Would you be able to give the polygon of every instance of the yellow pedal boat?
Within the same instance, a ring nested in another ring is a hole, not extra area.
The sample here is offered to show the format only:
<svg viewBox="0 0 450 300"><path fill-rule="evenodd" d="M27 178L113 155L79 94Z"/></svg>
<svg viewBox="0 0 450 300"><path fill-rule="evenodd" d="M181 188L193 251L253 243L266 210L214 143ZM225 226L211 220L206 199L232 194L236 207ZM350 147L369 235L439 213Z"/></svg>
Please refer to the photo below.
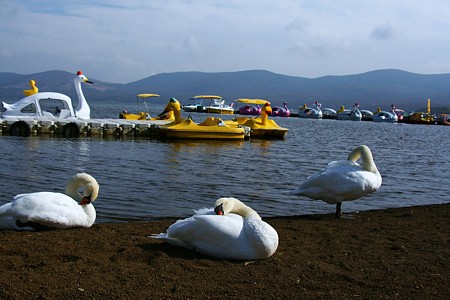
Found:
<svg viewBox="0 0 450 300"><path fill-rule="evenodd" d="M144 100L144 105L146 108L147 112L142 111L136 114L130 113L129 112L125 110L120 113L119 116L120 119L135 120L145 120L152 121L161 120L168 121L168 123L173 122L175 119L173 113L174 112L169 112L166 114L153 118L149 114L147 105L145 100L151 98L161 96L158 94L152 94L146 93L148 94L138 94L137 97L137 106L139 109L139 102L140 100Z"/></svg>
<svg viewBox="0 0 450 300"><path fill-rule="evenodd" d="M169 112L173 112L175 121L169 124L156 126L159 132L160 139L206 139L229 140L243 140L249 136L251 130L247 127L239 124L234 124L228 125L222 120L220 118L208 117L201 123L196 123L189 119L185 119L181 118L181 106L178 100L171 98L163 112L160 116Z"/></svg>
<svg viewBox="0 0 450 300"><path fill-rule="evenodd" d="M271 139L284 139L289 129L281 127L273 120L268 118L269 115L271 115L272 111L269 101L261 99L252 99L242 98L235 101L248 104L262 105L261 112L261 116L252 118L244 117L237 117L233 120L225 121L226 125L241 125L249 127L252 130L250 135L252 138Z"/></svg>

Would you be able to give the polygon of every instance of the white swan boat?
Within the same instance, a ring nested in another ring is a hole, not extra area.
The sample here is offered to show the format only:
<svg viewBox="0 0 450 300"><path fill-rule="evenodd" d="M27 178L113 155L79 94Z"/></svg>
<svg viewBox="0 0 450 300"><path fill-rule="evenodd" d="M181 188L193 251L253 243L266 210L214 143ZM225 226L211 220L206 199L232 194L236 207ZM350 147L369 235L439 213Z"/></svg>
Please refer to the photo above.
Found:
<svg viewBox="0 0 450 300"><path fill-rule="evenodd" d="M81 88L81 82L93 84L82 74L79 70L74 80L75 87L78 97L78 105L74 110L71 98L64 94L52 92L38 92L25 97L13 104L8 104L4 102L1 102L0 115L3 119L12 117L29 118L43 117L46 118L57 118L62 119L73 118L90 119L90 108L85 98Z"/></svg>
<svg viewBox="0 0 450 300"><path fill-rule="evenodd" d="M323 115L323 114L320 107L321 107L321 104L317 102L315 102L313 106L314 107L307 107L306 103L305 105L304 103L303 107L299 108L298 116L301 118L305 118L322 119Z"/></svg>
<svg viewBox="0 0 450 300"><path fill-rule="evenodd" d="M337 113L337 120L344 120L361 121L362 117L362 115L358 107L360 106L357 104L355 104L352 110L347 109L346 110L344 106L341 106L341 108Z"/></svg>
<svg viewBox="0 0 450 300"><path fill-rule="evenodd" d="M377 112L374 113L373 117L373 121L376 122L394 123L398 122L398 117L395 111L395 107L393 105L391 111L381 111L380 107L379 109L378 107Z"/></svg>

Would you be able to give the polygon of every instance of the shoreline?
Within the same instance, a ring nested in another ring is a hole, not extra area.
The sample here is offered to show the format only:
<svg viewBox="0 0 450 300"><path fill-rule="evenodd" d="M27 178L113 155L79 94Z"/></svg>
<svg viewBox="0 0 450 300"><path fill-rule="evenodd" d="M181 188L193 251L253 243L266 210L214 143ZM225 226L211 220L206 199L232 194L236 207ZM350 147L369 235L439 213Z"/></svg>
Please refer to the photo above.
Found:
<svg viewBox="0 0 450 300"><path fill-rule="evenodd" d="M374 210L345 214L341 220L334 219L334 214L306 215L262 218L277 230L280 240L279 247L273 256L264 260L247 262L222 260L208 257L187 249L176 247L155 239L149 239L148 235L163 232L177 219L171 217L148 221L134 221L126 223L100 223L88 228L31 232L0 231L0 299L23 299L27 298L54 299L68 298L91 299L156 299L179 298L202 299L206 298L223 299L257 298L342 299L358 298L369 299L389 298L416 299L435 298L444 299L450 297L450 204L441 204Z"/></svg>

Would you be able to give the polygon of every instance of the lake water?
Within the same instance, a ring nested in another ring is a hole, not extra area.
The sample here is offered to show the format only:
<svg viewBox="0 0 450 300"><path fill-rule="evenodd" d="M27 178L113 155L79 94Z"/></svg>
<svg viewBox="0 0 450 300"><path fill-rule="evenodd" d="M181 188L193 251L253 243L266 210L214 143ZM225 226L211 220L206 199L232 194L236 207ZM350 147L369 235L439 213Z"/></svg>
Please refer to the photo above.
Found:
<svg viewBox="0 0 450 300"><path fill-rule="evenodd" d="M253 208L262 216L281 216L326 213L334 213L336 206L285 193L294 189L310 175L322 169L329 161L345 159L352 149L361 144L365 144L371 148L375 161L383 178L383 184L377 192L352 202L343 202L343 213L366 210L450 202L450 182L448 178L450 167L449 141L450 127L327 120L314 120L294 118L274 118L279 125L290 129L285 140L252 140L240 142L201 141L162 142L154 140L140 139L87 138L71 139L44 137L32 137L28 138L0 136L1 165L0 196L0 205L11 201L15 194L42 191L63 192L68 178L78 172L86 172L94 176L101 185L99 198L94 202L97 212L97 223L108 222L143 221L163 217L184 217L192 215L194 209L212 206L215 200L224 196L235 196ZM117 115L124 108L109 104L93 106L93 116L99 118L110 118ZM193 113L194 120L203 120L207 115ZM162 106L157 106L150 112L154 115L162 110Z"/></svg>

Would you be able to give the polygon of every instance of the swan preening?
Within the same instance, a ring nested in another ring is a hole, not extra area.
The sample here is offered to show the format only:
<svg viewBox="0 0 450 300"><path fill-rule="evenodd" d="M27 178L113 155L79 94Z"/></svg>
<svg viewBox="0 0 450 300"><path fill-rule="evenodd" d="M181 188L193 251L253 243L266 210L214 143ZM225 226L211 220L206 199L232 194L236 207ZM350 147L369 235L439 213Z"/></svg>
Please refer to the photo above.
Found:
<svg viewBox="0 0 450 300"><path fill-rule="evenodd" d="M0 207L0 229L25 230L33 231L43 229L57 228L88 227L92 226L96 217L96 211L91 203L98 197L99 185L96 180L92 176L85 173L78 173L69 180L66 187L66 194L51 192L41 192L25 194L20 194L15 196L13 202L5 204ZM78 192L81 187L83 195Z"/></svg>
<svg viewBox="0 0 450 300"><path fill-rule="evenodd" d="M166 233L156 234L149 237L162 239L173 245L188 248L209 256L223 259L242 260L249 260L264 259L269 257L274 254L278 246L278 235L275 229L261 219L261 217L252 209L237 199L231 198L221 198L216 201L213 209L202 209L198 211L191 217L178 221L170 226Z"/></svg>
<svg viewBox="0 0 450 300"><path fill-rule="evenodd" d="M374 192L381 186L382 180L381 176L373 160L372 154L369 148L365 145L361 145L353 150L348 156L347 160L334 161L329 163L326 168L306 179L297 190L290 192L292 194L305 196L314 200L322 200L329 204L336 204L336 218L339 218L341 214L341 202L355 200ZM363 160L361 166L356 162L360 158Z"/></svg>

